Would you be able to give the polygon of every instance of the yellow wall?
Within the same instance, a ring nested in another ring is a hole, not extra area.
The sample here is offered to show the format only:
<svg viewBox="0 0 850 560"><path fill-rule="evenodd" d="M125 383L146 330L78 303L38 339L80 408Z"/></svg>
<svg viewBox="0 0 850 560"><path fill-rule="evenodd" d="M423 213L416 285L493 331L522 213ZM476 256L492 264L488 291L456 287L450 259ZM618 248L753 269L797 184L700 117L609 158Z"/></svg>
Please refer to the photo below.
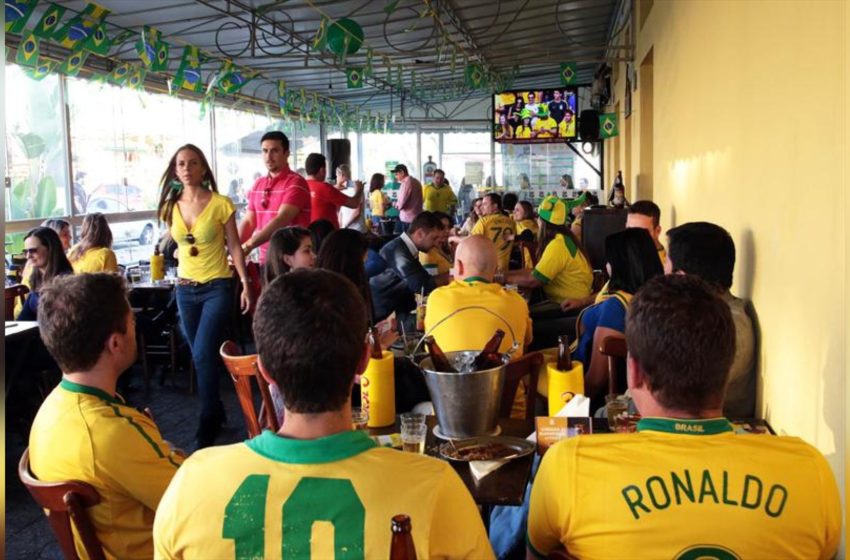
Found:
<svg viewBox="0 0 850 560"><path fill-rule="evenodd" d="M739 253L733 292L753 300L762 332L759 360L760 411L780 433L799 436L818 447L830 462L841 485L845 475L846 396L845 376L848 366L848 264L846 171L847 159L847 6L843 0L797 1L656 0L638 34L634 60L638 67L651 48L653 59L653 197L662 209L662 226L666 227L703 219L723 225L733 235ZM627 128L620 116L620 132L631 131L632 158L622 153L629 141L608 142L606 149L617 147L618 154L609 154L608 161L632 162L625 182L634 201L641 162L640 82L632 100L634 122ZM614 99L622 106L625 71L619 69ZM606 185L610 185L616 169L606 169Z"/></svg>

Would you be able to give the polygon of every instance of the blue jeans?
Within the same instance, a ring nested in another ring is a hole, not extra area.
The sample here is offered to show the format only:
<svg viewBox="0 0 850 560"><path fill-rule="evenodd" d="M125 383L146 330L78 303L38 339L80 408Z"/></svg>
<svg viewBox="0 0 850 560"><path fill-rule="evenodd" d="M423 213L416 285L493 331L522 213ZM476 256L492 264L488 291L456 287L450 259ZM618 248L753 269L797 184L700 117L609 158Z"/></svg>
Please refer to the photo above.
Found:
<svg viewBox="0 0 850 560"><path fill-rule="evenodd" d="M176 290L176 297L183 333L189 344L197 374L199 395L201 400L200 425L204 426L215 422L223 417L223 407L219 394L219 372L222 364L219 349L223 341L225 329L230 320L233 297L231 279L217 279L200 286L177 285Z"/></svg>

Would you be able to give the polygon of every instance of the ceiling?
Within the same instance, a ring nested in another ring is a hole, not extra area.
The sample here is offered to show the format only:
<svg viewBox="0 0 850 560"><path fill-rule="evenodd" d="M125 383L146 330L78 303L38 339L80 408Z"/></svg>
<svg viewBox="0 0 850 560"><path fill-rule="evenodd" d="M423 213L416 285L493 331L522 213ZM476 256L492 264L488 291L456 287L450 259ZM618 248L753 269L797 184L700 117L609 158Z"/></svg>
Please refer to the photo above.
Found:
<svg viewBox="0 0 850 560"><path fill-rule="evenodd" d="M489 108L489 87L473 89L464 84L464 61L475 62L497 79L492 82L513 88L560 86L560 62L576 61L579 84L589 84L599 63L629 55L629 48L608 48L609 37L620 34L629 15L617 18L627 0L265 0L97 0L111 12L106 21L111 36L121 28L141 31L143 25L154 26L172 46L168 74L177 73L183 45L195 45L211 59L203 65L204 73L216 71L223 59L260 71L262 76L248 83L239 94L276 103L278 80L285 80L287 87L377 112L447 120L476 106ZM310 47L324 16L331 22L343 17L353 19L364 31L363 47L343 62L329 52L318 52ZM347 89L345 67L365 65L370 48L373 72L360 89ZM137 35L111 50L109 59L139 62L134 46ZM80 12L86 4L84 0L59 0L58 4ZM398 87L398 68L402 68L403 86ZM37 22L42 2L30 22Z"/></svg>

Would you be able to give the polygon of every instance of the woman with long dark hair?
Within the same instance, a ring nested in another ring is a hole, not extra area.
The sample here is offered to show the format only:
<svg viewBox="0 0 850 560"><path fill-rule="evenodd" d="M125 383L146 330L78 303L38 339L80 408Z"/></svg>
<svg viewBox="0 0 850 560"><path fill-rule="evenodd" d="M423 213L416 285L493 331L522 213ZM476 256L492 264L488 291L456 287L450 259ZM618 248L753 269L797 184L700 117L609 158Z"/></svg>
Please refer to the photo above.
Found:
<svg viewBox="0 0 850 560"><path fill-rule="evenodd" d="M583 310L579 318L578 331L579 337L574 358L583 362L585 370L585 395L592 397L600 397L606 392L608 380L608 359L599 352L600 343L605 337L613 335L623 336L625 329L625 317L631 298L646 281L664 273L655 246L647 230L640 228L629 228L620 232L609 235L605 241L605 251L606 265L610 279L604 300Z"/></svg>
<svg viewBox="0 0 850 560"><path fill-rule="evenodd" d="M68 258L76 273L118 272L118 266L116 255L112 250L113 236L105 216L101 213L92 213L85 216L82 225L80 242L69 249Z"/></svg>
<svg viewBox="0 0 850 560"><path fill-rule="evenodd" d="M275 278L292 270L303 268L311 268L315 266L316 256L314 251L311 233L308 229L296 226L292 226L279 229L272 236L269 242L268 252L263 274L264 285L270 284Z"/></svg>
<svg viewBox="0 0 850 560"><path fill-rule="evenodd" d="M363 297L366 305L370 323L372 322L373 311L369 283L366 275L365 264L368 246L367 238L361 233L354 230L341 229L334 232L326 238L319 253L316 265L320 268L336 272L344 276L353 282Z"/></svg>
<svg viewBox="0 0 850 560"><path fill-rule="evenodd" d="M182 329L191 349L198 380L201 405L196 445L202 448L213 444L225 420L224 409L219 396L218 374L221 368L219 348L223 340L225 327L230 321L232 294L232 273L228 264L228 251L241 282L241 308L246 314L251 306L252 293L235 221L235 207L229 198L219 194L211 169L202 151L194 145L188 144L178 149L170 160L161 180L161 192L157 212L158 217L167 224L172 238L178 245L178 278L176 296Z"/></svg>
<svg viewBox="0 0 850 560"><path fill-rule="evenodd" d="M41 287L57 276L65 274L73 274L73 269L65 254L59 235L52 229L47 227L38 227L29 231L24 238L24 251L26 255L28 267L30 271L26 283L31 290L17 318L22 321L37 321L38 298Z"/></svg>
<svg viewBox="0 0 850 560"><path fill-rule="evenodd" d="M389 200L383 191L385 180L383 173L374 173L370 179L369 192L369 197L373 228L377 230L380 226L381 219L384 218L386 209L390 206Z"/></svg>

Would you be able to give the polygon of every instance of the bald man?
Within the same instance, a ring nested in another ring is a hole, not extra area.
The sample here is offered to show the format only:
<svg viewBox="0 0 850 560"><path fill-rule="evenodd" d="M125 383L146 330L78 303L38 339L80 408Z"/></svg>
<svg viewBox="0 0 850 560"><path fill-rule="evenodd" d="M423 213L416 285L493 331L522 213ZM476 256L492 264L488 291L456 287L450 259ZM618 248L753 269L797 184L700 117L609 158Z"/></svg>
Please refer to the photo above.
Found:
<svg viewBox="0 0 850 560"><path fill-rule="evenodd" d="M493 282L498 262L498 254L492 241L482 235L473 235L460 242L455 255L455 281L446 286L435 289L428 298L425 321L426 332L430 331L443 351L481 350L497 329L507 332L499 351L505 352L511 347L515 338L519 345L514 358L521 356L525 346L531 342L531 323L527 303L515 290L505 288ZM470 306L482 307L490 312L480 309L461 309ZM454 312L458 313L449 318Z"/></svg>

